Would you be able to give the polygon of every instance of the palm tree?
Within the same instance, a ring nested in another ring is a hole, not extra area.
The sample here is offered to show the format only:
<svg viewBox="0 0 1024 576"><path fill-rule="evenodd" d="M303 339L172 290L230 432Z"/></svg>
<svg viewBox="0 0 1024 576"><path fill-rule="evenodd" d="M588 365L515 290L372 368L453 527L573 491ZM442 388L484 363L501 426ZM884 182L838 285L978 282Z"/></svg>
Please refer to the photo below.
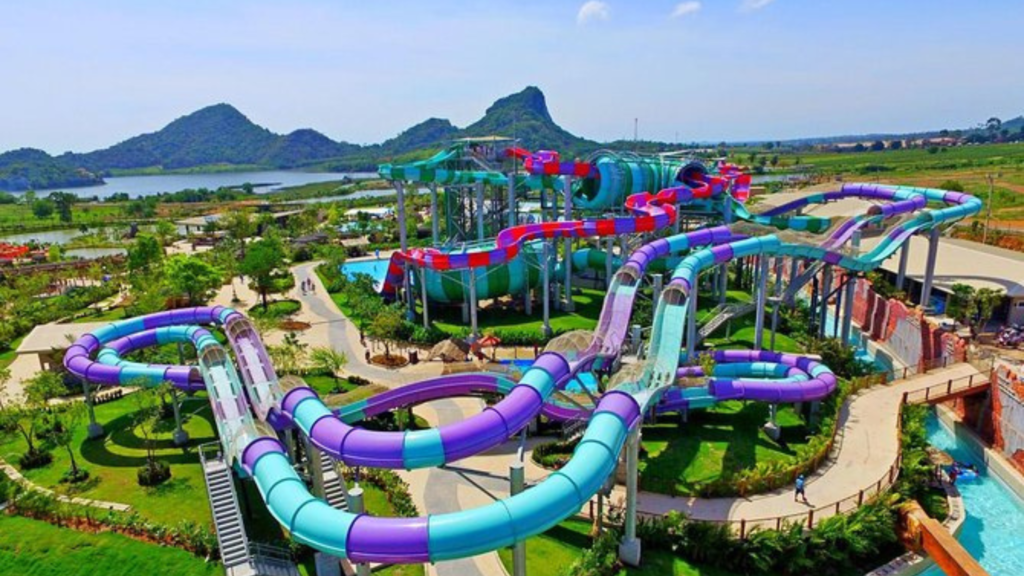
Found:
<svg viewBox="0 0 1024 576"><path fill-rule="evenodd" d="M314 367L319 370L330 373L336 384L339 378L338 374L344 367L347 363L347 358L345 354L336 351L332 348L327 346L313 348L310 354L310 359Z"/></svg>

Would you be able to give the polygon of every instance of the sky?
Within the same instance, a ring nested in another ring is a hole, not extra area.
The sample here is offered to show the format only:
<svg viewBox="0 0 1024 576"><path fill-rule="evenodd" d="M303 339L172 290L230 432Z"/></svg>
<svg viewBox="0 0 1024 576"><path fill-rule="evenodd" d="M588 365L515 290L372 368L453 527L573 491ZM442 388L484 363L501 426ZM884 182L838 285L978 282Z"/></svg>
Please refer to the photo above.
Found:
<svg viewBox="0 0 1024 576"><path fill-rule="evenodd" d="M429 117L447 118L460 127L477 120L495 99L534 84L544 91L554 120L573 133L596 140L631 138L636 118L641 138L669 141L730 141L966 127L995 115L1006 119L1024 113L1024 3L1019 0L952 1L938 0L517 0L454 0L354 2L339 0L180 0L163 2L130 0L36 1L0 3L0 47L3 90L0 100L0 150L32 146L53 153L99 149L140 133L156 131L175 118L216 102L229 102L255 122L279 133L310 126L335 139L365 144L382 141Z"/></svg>

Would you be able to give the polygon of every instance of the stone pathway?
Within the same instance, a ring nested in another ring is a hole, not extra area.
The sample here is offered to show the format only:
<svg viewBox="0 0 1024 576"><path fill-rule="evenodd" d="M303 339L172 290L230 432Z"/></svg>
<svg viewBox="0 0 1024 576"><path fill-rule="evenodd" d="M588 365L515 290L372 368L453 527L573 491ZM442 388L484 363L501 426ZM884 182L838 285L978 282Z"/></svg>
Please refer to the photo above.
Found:
<svg viewBox="0 0 1024 576"><path fill-rule="evenodd" d="M78 505L93 507L105 510L114 510L120 512L130 512L131 506L126 504L59 495L53 491L42 487L28 480L17 469L0 459L0 472L5 474L14 481L29 489L50 495L63 502L69 502Z"/></svg>

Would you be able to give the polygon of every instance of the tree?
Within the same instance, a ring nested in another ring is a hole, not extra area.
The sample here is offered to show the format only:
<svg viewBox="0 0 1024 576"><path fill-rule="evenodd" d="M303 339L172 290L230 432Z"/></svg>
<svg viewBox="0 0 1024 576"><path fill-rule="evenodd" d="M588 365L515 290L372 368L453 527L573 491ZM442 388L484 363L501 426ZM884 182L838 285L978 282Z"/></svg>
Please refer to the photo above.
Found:
<svg viewBox="0 0 1024 576"><path fill-rule="evenodd" d="M993 316L995 311L1002 302L1005 294L1002 290L987 288L981 288L976 291L975 296L975 302L977 309L977 321L976 326L979 331L984 329L988 322Z"/></svg>
<svg viewBox="0 0 1024 576"><path fill-rule="evenodd" d="M310 355L310 360L315 368L330 373L337 384L338 379L338 374L344 367L347 363L347 358L345 354L335 351L332 347L325 346L313 348Z"/></svg>
<svg viewBox="0 0 1024 576"><path fill-rule="evenodd" d="M973 287L967 284L961 283L954 283L951 287L952 293L948 299L945 311L946 315L963 324L967 325L971 325L971 319L976 309L975 299L975 291Z"/></svg>
<svg viewBox="0 0 1024 576"><path fill-rule="evenodd" d="M147 234L139 234L128 249L127 263L129 271L135 272L148 270L155 263L159 262L164 257L164 252L159 241L154 236Z"/></svg>
<svg viewBox="0 0 1024 576"><path fill-rule="evenodd" d="M0 411L2 411L4 407L4 403L6 400L6 386L11 380L12 376L11 369L4 367L0 369Z"/></svg>
<svg viewBox="0 0 1024 576"><path fill-rule="evenodd" d="M65 192L54 192L49 194L48 198L53 204L59 216L60 221L66 223L72 222L73 218L72 208L78 197L73 194Z"/></svg>
<svg viewBox="0 0 1024 576"><path fill-rule="evenodd" d="M256 230L256 225L249 212L240 210L230 212L223 218L219 222L231 238L240 244L242 257L245 256L245 240L254 234Z"/></svg>
<svg viewBox="0 0 1024 576"><path fill-rule="evenodd" d="M64 389L60 375L51 371L41 371L25 382L25 398L24 407L8 403L0 411L0 429L17 430L25 441L28 450L21 458L20 464L23 469L34 468L48 464L52 459L50 454L36 446L37 430L46 422L47 416L45 410L50 399L58 396Z"/></svg>
<svg viewBox="0 0 1024 576"><path fill-rule="evenodd" d="M166 463L157 461L155 453L154 438L156 429L161 419L161 397L163 393L160 387L148 387L150 383L142 379L138 379L129 384L139 388L138 392L131 395L136 408L133 421L134 427L142 435L146 452L146 465L138 470L138 480L141 485L152 485L157 484L170 477L170 470Z"/></svg>
<svg viewBox="0 0 1024 576"><path fill-rule="evenodd" d="M871 145L871 150L874 151L881 151L885 149L885 143L881 140L875 140Z"/></svg>
<svg viewBox="0 0 1024 576"><path fill-rule="evenodd" d="M170 288L177 294L185 294L190 305L204 302L211 298L215 290L222 285L222 274L220 270L198 257L179 254L171 257L167 260L164 267L166 280Z"/></svg>
<svg viewBox="0 0 1024 576"><path fill-rule="evenodd" d="M985 128L989 133L993 134L998 133L1002 126L1002 121L997 117L990 117L985 124Z"/></svg>
<svg viewBox="0 0 1024 576"><path fill-rule="evenodd" d="M268 308L268 294L278 292L278 284L274 275L275 271L282 266L285 255L280 242L275 238L265 238L252 244L242 260L240 268L241 272L250 278L250 286L260 294L264 311Z"/></svg>
<svg viewBox="0 0 1024 576"><path fill-rule="evenodd" d="M36 200L31 203L31 207L33 214L36 218L41 220L48 219L53 213L55 209L54 204L48 200L40 199L41 200Z"/></svg>
<svg viewBox="0 0 1024 576"><path fill-rule="evenodd" d="M86 404L78 402L73 402L64 405L59 409L53 411L51 415L50 428L46 438L55 445L65 449L69 457L71 467L64 479L70 483L80 482L88 478L88 472L79 468L78 464L75 458L74 441L74 432L84 422L86 411Z"/></svg>
<svg viewBox="0 0 1024 576"><path fill-rule="evenodd" d="M156 224L155 235L165 254L166 252L166 248L172 244L178 235L178 231L174 224L166 220L161 220Z"/></svg>
<svg viewBox="0 0 1024 576"><path fill-rule="evenodd" d="M898 150L902 148L903 147L903 143L901 139L895 139L889 142L889 149L892 150Z"/></svg>
<svg viewBox="0 0 1024 576"><path fill-rule="evenodd" d="M372 319L366 329L366 337L383 345L385 349L385 358L390 358L390 347L398 341L403 330L405 321L401 305L396 303L392 305L383 307Z"/></svg>

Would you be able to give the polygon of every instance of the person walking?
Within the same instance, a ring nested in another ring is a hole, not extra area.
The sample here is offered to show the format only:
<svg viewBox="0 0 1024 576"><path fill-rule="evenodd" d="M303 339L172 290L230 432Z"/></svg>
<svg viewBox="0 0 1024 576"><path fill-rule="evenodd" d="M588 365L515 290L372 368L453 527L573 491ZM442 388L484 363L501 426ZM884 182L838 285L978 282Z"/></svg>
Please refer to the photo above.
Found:
<svg viewBox="0 0 1024 576"><path fill-rule="evenodd" d="M800 474L796 480L795 487L794 502L801 498L805 504L809 504L808 500L806 496L806 480L804 475Z"/></svg>

